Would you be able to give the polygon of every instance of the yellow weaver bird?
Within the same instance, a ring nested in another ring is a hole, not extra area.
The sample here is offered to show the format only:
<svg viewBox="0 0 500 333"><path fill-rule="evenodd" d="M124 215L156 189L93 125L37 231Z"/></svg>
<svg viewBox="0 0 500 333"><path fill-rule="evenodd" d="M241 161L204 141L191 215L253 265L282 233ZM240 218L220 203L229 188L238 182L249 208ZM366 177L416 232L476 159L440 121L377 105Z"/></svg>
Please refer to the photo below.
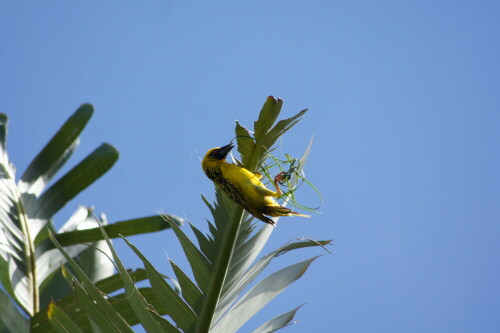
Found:
<svg viewBox="0 0 500 333"><path fill-rule="evenodd" d="M284 216L296 216L309 217L311 216L300 214L279 205L274 198L278 198L279 194L266 188L264 184L259 180L263 177L260 173L255 173L241 167L226 162L226 157L234 146L231 142L227 146L212 148L205 155L202 162L202 167L206 175L210 179L218 186L235 202L241 206L251 214L262 221L270 224L274 226L275 222L267 216L275 217Z"/></svg>

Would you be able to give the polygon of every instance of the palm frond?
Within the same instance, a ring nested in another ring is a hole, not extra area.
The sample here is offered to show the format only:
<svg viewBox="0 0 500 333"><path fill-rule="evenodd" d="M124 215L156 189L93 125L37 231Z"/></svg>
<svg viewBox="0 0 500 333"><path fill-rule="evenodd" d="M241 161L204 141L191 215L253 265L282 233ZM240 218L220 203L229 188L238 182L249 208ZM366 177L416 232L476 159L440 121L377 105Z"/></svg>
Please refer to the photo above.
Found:
<svg viewBox="0 0 500 333"><path fill-rule="evenodd" d="M32 332L49 332L53 330L64 331L71 331L75 326L84 331L121 332L133 332L131 325L141 324L147 332L168 332L174 333L187 332L196 316L179 297L177 291L168 284L165 279L130 242L125 239L127 243L145 263L146 269L134 272L126 271L102 225L98 222L100 230L119 272L114 276L94 284L85 273L80 265L78 265L58 242L55 236L49 233L50 238L56 247L67 260L67 264L61 266L63 274L74 291L74 296L50 303L45 317L36 318L38 325L33 328ZM137 288L135 283L144 279L146 274L154 288ZM116 291L123 288L125 293L107 297L107 293ZM180 326L177 327L161 316L167 314ZM70 266L75 275L68 269L66 265Z"/></svg>
<svg viewBox="0 0 500 333"><path fill-rule="evenodd" d="M9 298L9 297L4 291L0 289L0 332L29 332L29 321L19 310L13 303Z"/></svg>
<svg viewBox="0 0 500 333"><path fill-rule="evenodd" d="M316 257L311 258L283 269L258 282L245 294L242 293L254 283L264 268L268 266L272 259L281 254L301 248L328 245L330 241L301 240L292 242L281 247L260 259L257 259L274 229L271 225L263 225L259 222L255 223L253 217L232 201L221 191L216 188L215 195L217 200L212 204L202 195L203 200L212 214L212 220L208 222L209 233L205 234L192 224L191 226L198 243L198 247L168 217L164 218L172 227L184 250L194 277L194 281L190 280L185 272L176 265L172 263L181 288L184 306L189 306L198 317L191 318L192 326L183 323L184 327L195 327L195 332L234 332L290 284L302 275ZM306 109L291 118L276 122L282 107L282 100L268 97L254 126L254 140L250 138L252 133L240 124L236 123L236 136L243 166L252 171L258 171L278 138L296 124L305 113ZM292 320L287 320L294 311L270 324L274 328L285 325ZM310 145L299 163L303 169L310 150Z"/></svg>
<svg viewBox="0 0 500 333"><path fill-rule="evenodd" d="M6 296L11 304L1 305L0 312L9 313L13 305L24 318L34 317L40 310L48 306L51 298L62 298L73 292L71 288L61 285L60 263L67 260L48 238L51 231L60 240L69 256L83 264L93 282L113 274L114 268L113 263L104 256L103 237L87 207L78 207L74 214L58 233L53 227L53 216L72 199L108 171L118 159L118 150L105 142L68 172L50 185L51 181L78 146L80 135L93 114L93 106L85 103L68 119L29 165L16 185L16 171L9 159L6 148L8 117L0 113L0 277L2 296ZM171 227L158 215L106 225L111 236L116 238L119 234L130 235L162 230ZM0 315L0 327L10 319ZM177 224L182 224L183 220L171 215Z"/></svg>
<svg viewBox="0 0 500 333"><path fill-rule="evenodd" d="M280 329L295 323L291 321L294 319L296 313L302 305L301 305L287 312L273 318L263 324L253 331L253 333L269 333L274 332Z"/></svg>

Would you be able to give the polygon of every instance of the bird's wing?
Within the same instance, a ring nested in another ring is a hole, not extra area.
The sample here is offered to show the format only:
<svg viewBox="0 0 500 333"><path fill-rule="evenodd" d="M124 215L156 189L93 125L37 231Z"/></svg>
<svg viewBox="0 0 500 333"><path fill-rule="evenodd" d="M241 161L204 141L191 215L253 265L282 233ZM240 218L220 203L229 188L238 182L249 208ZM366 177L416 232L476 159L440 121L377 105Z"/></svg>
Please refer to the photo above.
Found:
<svg viewBox="0 0 500 333"><path fill-rule="evenodd" d="M258 185L255 185L255 189L259 194L264 196L279 197L279 195L278 193L268 189L262 184Z"/></svg>
<svg viewBox="0 0 500 333"><path fill-rule="evenodd" d="M259 180L262 179L263 175L261 173L257 172L253 172L253 173Z"/></svg>
<svg viewBox="0 0 500 333"><path fill-rule="evenodd" d="M275 226L275 222L271 219L266 216L261 212L253 207L249 205L242 205L250 214L262 221L270 224L274 226Z"/></svg>
<svg viewBox="0 0 500 333"><path fill-rule="evenodd" d="M274 226L275 222L271 219L267 217L260 212L259 208L255 207L241 192L235 185L229 182L225 182L220 184L226 194L234 201L245 209L249 213L262 221L270 224Z"/></svg>

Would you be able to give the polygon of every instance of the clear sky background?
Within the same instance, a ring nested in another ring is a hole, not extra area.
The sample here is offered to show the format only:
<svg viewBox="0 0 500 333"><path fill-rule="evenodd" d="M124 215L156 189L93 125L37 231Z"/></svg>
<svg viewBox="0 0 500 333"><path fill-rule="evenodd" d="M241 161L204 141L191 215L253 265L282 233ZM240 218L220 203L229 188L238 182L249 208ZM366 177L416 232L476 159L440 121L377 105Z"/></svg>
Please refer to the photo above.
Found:
<svg viewBox="0 0 500 333"><path fill-rule="evenodd" d="M65 171L105 141L117 146L121 155L117 165L58 214L56 224L61 226L78 204L91 205L114 221L154 214L160 210L181 216L204 229L209 212L199 197L202 193L213 200L213 186L201 171L199 159L210 148L227 144L234 135L234 120L251 127L268 94L285 100L282 117L290 117L303 108L311 109L300 124L282 140L282 152L301 156L313 134L315 142L306 170L308 179L318 186L324 197L321 213L310 219L282 218L265 251L271 250L296 237L334 238L333 255L324 255L297 281L241 331L246 332L270 318L303 303L307 303L296 315L301 321L286 332L500 332L500 283L500 84L500 2L494 1L191 1L168 0L162 1L102 1L70 2L0 1L0 111L9 115L8 151L20 174L36 154L80 104L90 101L97 111L81 137L81 145ZM170 274L166 256L186 267L178 242L170 231L130 238L163 272ZM281 257L273 269L323 251L315 250ZM115 242L128 267L139 267L140 262L119 242ZM314 196L304 195L303 203L318 203Z"/></svg>

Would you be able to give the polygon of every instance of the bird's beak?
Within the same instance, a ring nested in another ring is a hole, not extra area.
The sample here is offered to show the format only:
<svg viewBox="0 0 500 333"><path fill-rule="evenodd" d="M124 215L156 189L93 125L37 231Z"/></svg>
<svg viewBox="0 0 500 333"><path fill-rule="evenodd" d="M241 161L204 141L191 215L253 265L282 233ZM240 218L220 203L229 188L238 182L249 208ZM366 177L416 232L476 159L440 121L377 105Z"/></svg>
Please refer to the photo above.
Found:
<svg viewBox="0 0 500 333"><path fill-rule="evenodd" d="M231 143L229 144L224 146L220 148L219 147L218 157L221 159L225 159L228 154L232 149L235 146Z"/></svg>

